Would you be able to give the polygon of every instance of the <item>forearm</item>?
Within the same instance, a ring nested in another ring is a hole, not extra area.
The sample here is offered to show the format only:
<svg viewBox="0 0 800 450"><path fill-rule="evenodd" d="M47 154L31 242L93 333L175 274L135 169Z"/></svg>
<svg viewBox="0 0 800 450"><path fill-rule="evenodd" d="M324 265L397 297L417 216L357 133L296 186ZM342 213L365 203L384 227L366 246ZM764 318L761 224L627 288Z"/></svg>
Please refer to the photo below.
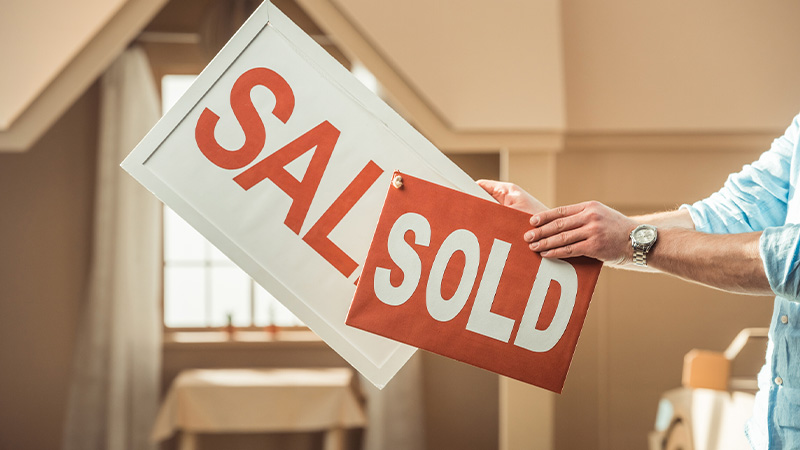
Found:
<svg viewBox="0 0 800 450"><path fill-rule="evenodd" d="M659 228L659 237L657 245L649 252L646 267L726 291L749 294L772 294L764 269L764 264L759 254L759 246L760 232L736 234L707 234L694 231L695 227L688 210L682 209L673 211L642 216L632 217L636 222L654 225ZM642 268L629 263L621 267L628 269Z"/></svg>
<svg viewBox="0 0 800 450"><path fill-rule="evenodd" d="M759 253L760 232L736 234L709 234L697 232L688 210L682 210L632 217L636 222L658 226L658 242L647 255L647 267L637 266L629 262L617 267L635 270L659 271L692 281L727 291L748 294L772 294Z"/></svg>
<svg viewBox="0 0 800 450"><path fill-rule="evenodd" d="M759 240L762 232L723 235L708 234L682 228L667 228L659 228L658 240L647 256L647 265L653 268L685 279L727 291L748 294L773 294L766 275L763 262L759 254Z"/></svg>
<svg viewBox="0 0 800 450"><path fill-rule="evenodd" d="M695 226L691 218L689 211L685 209L679 209L677 210L662 212L639 216L633 216L632 219L640 224L649 224L660 228L665 227L670 227L694 230Z"/></svg>
<svg viewBox="0 0 800 450"><path fill-rule="evenodd" d="M772 294L759 251L760 232L733 234L710 234L694 231L694 224L688 211L681 210L636 217L628 217L598 202L586 202L567 206L535 214L531 219L532 229L526 232L525 240L530 243L531 250L539 252L543 257L566 258L582 255L592 257L621 268L636 270L656 270L719 289L740 293L755 294ZM658 239L646 257L647 267L633 265L633 250L629 234L642 223L658 226Z"/></svg>

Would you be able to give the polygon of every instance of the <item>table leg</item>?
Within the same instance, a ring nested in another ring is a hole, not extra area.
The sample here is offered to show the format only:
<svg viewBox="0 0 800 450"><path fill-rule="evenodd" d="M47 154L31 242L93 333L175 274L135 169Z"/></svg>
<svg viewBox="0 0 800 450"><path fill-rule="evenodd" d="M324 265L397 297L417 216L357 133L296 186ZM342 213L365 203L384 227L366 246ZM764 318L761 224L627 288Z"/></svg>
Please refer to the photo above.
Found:
<svg viewBox="0 0 800 450"><path fill-rule="evenodd" d="M344 440L345 436L344 429L340 427L328 429L325 434L323 450L344 450Z"/></svg>
<svg viewBox="0 0 800 450"><path fill-rule="evenodd" d="M197 434L192 432L183 431L180 437L179 450L195 450L198 448L197 443Z"/></svg>

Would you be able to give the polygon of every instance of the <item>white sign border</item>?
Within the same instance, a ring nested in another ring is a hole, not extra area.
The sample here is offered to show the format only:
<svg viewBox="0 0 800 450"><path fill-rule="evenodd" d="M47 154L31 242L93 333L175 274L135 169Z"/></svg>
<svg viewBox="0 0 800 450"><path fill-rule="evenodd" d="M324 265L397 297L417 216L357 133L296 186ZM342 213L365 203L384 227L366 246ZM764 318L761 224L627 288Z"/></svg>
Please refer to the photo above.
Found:
<svg viewBox="0 0 800 450"><path fill-rule="evenodd" d="M267 27L271 27L286 38L315 69L373 115L429 165L432 170L461 190L485 198L490 198L477 184L399 115L362 84L345 68L271 3L265 1L202 72L187 91L134 149L120 166L189 223L273 295L284 303L328 344L376 386L382 389L417 349L401 343L383 366L376 366L323 319L245 252L150 170L146 166L147 160L159 149L161 145L255 38Z"/></svg>

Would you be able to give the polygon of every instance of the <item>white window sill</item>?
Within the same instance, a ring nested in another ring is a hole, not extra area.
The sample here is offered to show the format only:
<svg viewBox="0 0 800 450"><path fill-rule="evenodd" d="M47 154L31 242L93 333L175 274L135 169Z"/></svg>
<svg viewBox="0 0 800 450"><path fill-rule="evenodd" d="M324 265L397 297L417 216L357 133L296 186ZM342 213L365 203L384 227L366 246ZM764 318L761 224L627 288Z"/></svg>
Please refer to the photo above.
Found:
<svg viewBox="0 0 800 450"><path fill-rule="evenodd" d="M164 349L177 349L198 348L202 349L215 348L257 348L261 347L278 348L292 348L325 347L326 345L316 334L306 328L299 330L280 330L273 333L265 330L237 330L233 332L211 330L207 331L179 331L165 330L163 343Z"/></svg>

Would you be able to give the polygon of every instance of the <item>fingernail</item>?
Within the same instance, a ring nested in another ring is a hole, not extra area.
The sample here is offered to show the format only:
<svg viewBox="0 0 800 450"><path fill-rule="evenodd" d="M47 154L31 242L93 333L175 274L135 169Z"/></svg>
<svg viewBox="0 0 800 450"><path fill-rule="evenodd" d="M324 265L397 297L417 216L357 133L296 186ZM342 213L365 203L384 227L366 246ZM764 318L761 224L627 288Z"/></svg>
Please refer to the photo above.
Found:
<svg viewBox="0 0 800 450"><path fill-rule="evenodd" d="M536 216L532 216L530 219L530 224L534 226L539 224L539 218Z"/></svg>
<svg viewBox="0 0 800 450"><path fill-rule="evenodd" d="M529 231L524 234L524 239L526 242L530 242L533 241L534 237L534 233Z"/></svg>
<svg viewBox="0 0 800 450"><path fill-rule="evenodd" d="M539 243L537 242L530 244L530 246L531 250L535 250L539 247Z"/></svg>
<svg viewBox="0 0 800 450"><path fill-rule="evenodd" d="M546 251L541 253L540 252L540 256L545 257L549 256L550 252L551 251Z"/></svg>

